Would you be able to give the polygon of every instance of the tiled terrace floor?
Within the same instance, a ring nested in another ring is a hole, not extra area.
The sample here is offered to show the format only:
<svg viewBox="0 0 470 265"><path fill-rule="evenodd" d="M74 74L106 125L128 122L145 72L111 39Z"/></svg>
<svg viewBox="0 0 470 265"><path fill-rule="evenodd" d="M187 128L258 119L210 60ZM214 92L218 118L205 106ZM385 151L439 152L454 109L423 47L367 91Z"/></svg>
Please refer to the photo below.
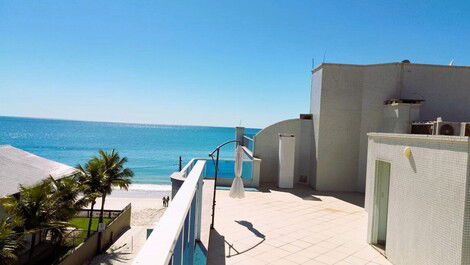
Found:
<svg viewBox="0 0 470 265"><path fill-rule="evenodd" d="M392 264L377 251L366 243L367 214L362 207L364 199L363 194L351 193L315 193L312 189L302 188L290 190L267 189L263 192L246 192L246 197L240 200L228 198L229 191L217 190L217 199L215 229L211 233L209 246L208 265L238 264L236 265L279 264L285 265L294 264Z"/></svg>

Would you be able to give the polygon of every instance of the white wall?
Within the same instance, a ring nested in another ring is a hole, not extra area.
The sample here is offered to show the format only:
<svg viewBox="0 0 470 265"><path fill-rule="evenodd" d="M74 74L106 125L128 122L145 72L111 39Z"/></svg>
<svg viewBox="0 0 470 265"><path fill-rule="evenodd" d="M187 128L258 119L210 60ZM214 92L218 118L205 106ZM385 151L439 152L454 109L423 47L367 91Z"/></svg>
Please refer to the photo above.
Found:
<svg viewBox="0 0 470 265"><path fill-rule="evenodd" d="M464 257L464 241L468 247L468 231L464 234L464 226L468 227L470 220L464 222L465 208L469 209L470 201L469 192L469 137L432 136L401 134L389 134L371 133L369 137L367 172L366 197L365 206L369 216L368 241L371 242L374 192L375 186L375 160L381 160L391 163L386 254L390 261L396 265L412 264L417 265L424 264L428 265L439 264L470 264L470 259ZM408 146L412 149L412 155L410 159L404 157L403 150ZM466 256L470 249L466 248Z"/></svg>
<svg viewBox="0 0 470 265"><path fill-rule="evenodd" d="M470 67L459 67L394 63L377 65L351 65L323 64L313 72L312 78L311 101L310 109L314 116L316 149L316 177L317 189L322 190L345 191L365 191L365 186L367 147L367 132L381 131L383 123L383 116L384 101L393 98L403 98L422 99L426 100L420 109L421 119L435 119L438 115L449 121L461 121L470 120L470 71Z"/></svg>
<svg viewBox="0 0 470 265"><path fill-rule="evenodd" d="M335 65L330 65L324 67L320 77L322 78L321 87L321 95L320 111L318 125L314 130L318 131L316 152L317 156L316 179L316 188L319 190L334 190L338 191L347 190L353 190L356 188L357 160L359 144L359 134L361 114L361 101L362 69L359 67L342 67ZM319 78L315 74L313 78ZM311 109L316 108L312 105Z"/></svg>
<svg viewBox="0 0 470 265"><path fill-rule="evenodd" d="M421 119L433 120L438 116L442 116L444 121L470 121L470 67L461 67L439 66L410 64L412 65L405 65L403 97L408 98L412 98L421 97L426 100L421 109Z"/></svg>
<svg viewBox="0 0 470 265"><path fill-rule="evenodd" d="M313 135L314 139L313 146L311 153L312 175L310 185L316 189L316 184L317 180L316 180L318 160L318 148L319 130L318 130L320 122L321 97L322 89L322 84L323 80L322 75L323 70L324 69L320 68L315 71L312 74L311 90L310 111L312 115L313 123L313 131L314 131Z"/></svg>
<svg viewBox="0 0 470 265"><path fill-rule="evenodd" d="M265 128L255 135L254 140L254 149L253 153L254 157L261 159L260 172L260 183L277 183L278 175L279 133L294 134L296 138L295 155L295 163L294 182L296 183L301 175L308 176L312 185L313 183L314 154L312 152L314 144L313 131L313 124L312 120L296 119L291 119L276 123Z"/></svg>
<svg viewBox="0 0 470 265"><path fill-rule="evenodd" d="M401 84L400 82L401 64L388 64L386 65L376 65L364 67L363 66L364 72L362 99L361 126L359 137L360 141L359 150L357 158L358 164L356 174L356 191L365 192L365 184L367 157L367 133L382 131L384 101L398 96L397 93Z"/></svg>

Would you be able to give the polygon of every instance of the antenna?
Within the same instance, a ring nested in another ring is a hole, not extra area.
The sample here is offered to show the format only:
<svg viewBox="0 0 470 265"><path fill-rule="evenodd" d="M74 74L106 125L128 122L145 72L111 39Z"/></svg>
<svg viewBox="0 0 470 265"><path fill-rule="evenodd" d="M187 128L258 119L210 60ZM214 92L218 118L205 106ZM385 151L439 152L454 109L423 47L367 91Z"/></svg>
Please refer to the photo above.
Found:
<svg viewBox="0 0 470 265"><path fill-rule="evenodd" d="M315 65L314 60L314 58L312 58L312 65L311 69L314 69Z"/></svg>
<svg viewBox="0 0 470 265"><path fill-rule="evenodd" d="M327 49L325 49L323 57L323 62L321 63L325 63L326 57Z"/></svg>
<svg viewBox="0 0 470 265"><path fill-rule="evenodd" d="M454 64L454 59L452 59L449 64L449 66L455 65Z"/></svg>

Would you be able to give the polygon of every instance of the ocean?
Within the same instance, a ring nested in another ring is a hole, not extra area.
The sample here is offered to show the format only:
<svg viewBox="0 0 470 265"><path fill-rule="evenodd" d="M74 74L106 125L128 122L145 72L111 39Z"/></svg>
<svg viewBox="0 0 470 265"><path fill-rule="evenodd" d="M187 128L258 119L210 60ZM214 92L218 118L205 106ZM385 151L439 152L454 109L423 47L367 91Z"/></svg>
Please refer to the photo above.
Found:
<svg viewBox="0 0 470 265"><path fill-rule="evenodd" d="M235 137L235 128L217 127L158 125L103 122L95 122L9 117L0 117L0 145L8 144L46 158L73 166L84 163L93 156L97 155L99 149L110 151L115 148L120 155L128 158L127 166L134 171L133 188L141 190L150 189L169 190L170 181L169 176L179 168L179 155L183 161L183 166L191 159L197 157L208 157L208 153L220 144ZM228 158L234 156L233 151L234 146L226 146L221 152L221 157ZM245 129L246 135L255 135L260 129Z"/></svg>

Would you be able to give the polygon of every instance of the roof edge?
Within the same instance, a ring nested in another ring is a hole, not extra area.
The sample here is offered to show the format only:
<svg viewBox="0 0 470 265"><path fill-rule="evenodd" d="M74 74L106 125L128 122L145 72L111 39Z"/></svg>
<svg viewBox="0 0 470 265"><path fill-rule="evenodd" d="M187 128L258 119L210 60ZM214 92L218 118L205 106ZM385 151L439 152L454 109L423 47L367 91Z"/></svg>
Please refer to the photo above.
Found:
<svg viewBox="0 0 470 265"><path fill-rule="evenodd" d="M470 66L463 66L449 65L429 64L409 63L396 62L393 62L389 63L369 64L352 64L332 63L323 63L319 65L311 70L312 74L323 68L325 66L331 65L333 66L337 66L358 67L365 67L376 66L395 65L399 65L403 64L417 66L433 67L454 68L459 68L470 69Z"/></svg>

